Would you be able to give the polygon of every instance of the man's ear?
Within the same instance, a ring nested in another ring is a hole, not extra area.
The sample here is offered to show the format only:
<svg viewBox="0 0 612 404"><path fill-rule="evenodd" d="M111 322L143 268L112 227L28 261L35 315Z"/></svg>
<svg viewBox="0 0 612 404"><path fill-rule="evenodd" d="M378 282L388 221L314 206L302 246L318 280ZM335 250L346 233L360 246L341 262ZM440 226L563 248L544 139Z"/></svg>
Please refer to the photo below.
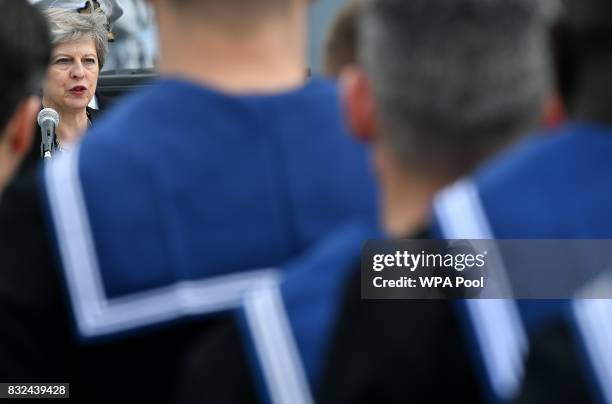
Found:
<svg viewBox="0 0 612 404"><path fill-rule="evenodd" d="M344 68L340 75L341 96L345 114L346 121L351 133L357 140L369 143L374 142L377 131L377 125L374 98L365 72L357 66Z"/></svg>
<svg viewBox="0 0 612 404"><path fill-rule="evenodd" d="M22 156L28 152L32 142L34 128L37 114L40 108L40 98L33 96L21 102L18 106L6 127L5 134L5 140L11 152L18 156Z"/></svg>

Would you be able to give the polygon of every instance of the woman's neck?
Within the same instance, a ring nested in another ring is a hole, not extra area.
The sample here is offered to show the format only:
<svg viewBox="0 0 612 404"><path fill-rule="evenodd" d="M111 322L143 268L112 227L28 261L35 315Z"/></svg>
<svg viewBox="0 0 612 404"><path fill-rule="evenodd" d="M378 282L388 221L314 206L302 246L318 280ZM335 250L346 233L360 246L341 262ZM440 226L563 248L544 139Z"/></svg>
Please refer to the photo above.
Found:
<svg viewBox="0 0 612 404"><path fill-rule="evenodd" d="M59 143L68 144L76 142L87 129L88 125L88 118L86 108L80 109L63 109L43 98L43 107L56 109L60 117L60 121L56 131L57 138Z"/></svg>

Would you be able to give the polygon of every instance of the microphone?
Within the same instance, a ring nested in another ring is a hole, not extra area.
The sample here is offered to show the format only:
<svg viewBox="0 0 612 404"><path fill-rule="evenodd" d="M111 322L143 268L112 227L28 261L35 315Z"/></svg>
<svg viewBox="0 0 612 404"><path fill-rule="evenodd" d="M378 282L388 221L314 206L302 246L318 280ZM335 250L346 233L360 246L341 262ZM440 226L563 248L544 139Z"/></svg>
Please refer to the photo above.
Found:
<svg viewBox="0 0 612 404"><path fill-rule="evenodd" d="M45 108L39 112L37 119L38 124L41 129L41 156L45 159L50 159L55 139L55 131L59 123L59 115L53 108Z"/></svg>

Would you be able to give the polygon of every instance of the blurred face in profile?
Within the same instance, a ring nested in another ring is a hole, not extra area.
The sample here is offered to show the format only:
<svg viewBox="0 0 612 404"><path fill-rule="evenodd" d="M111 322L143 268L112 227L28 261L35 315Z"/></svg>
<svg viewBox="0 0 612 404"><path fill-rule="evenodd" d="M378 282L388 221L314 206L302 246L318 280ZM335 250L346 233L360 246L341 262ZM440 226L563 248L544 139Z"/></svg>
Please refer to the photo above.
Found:
<svg viewBox="0 0 612 404"><path fill-rule="evenodd" d="M46 80L43 87L43 100L45 107L50 107L61 111L85 109L95 94L99 72L99 63L94 40L90 38L83 38L78 40L61 43L55 46L52 53L52 57Z"/></svg>

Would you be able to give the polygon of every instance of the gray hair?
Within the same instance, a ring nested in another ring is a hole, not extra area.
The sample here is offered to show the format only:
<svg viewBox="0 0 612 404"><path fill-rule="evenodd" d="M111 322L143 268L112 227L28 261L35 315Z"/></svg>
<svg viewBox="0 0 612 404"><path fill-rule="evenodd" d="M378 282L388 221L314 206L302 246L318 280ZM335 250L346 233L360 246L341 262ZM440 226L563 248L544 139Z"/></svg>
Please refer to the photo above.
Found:
<svg viewBox="0 0 612 404"><path fill-rule="evenodd" d="M367 0L360 11L359 60L368 75L376 102L384 141L400 162L412 168L431 170L469 169L482 158L522 133L533 129L540 116L544 99L549 94L551 83L551 62L548 50L546 18L535 0Z"/></svg>
<svg viewBox="0 0 612 404"><path fill-rule="evenodd" d="M86 37L91 37L94 41L97 53L100 70L105 62L108 51L108 40L107 19L103 12L99 11L95 11L90 13L79 13L74 11L57 8L51 8L44 10L44 14L49 24L53 46L67 42L79 40Z"/></svg>

